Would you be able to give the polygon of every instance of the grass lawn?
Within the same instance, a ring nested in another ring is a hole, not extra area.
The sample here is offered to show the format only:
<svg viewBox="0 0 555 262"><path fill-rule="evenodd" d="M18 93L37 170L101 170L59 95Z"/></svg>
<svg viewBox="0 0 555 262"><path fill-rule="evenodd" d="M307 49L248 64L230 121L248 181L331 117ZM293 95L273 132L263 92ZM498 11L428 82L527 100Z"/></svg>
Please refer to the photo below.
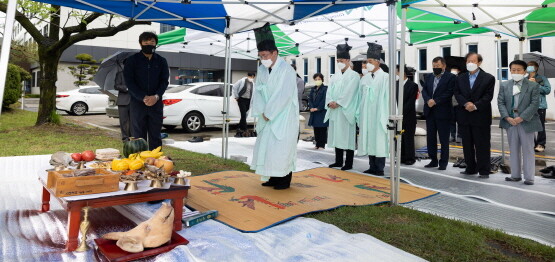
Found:
<svg viewBox="0 0 555 262"><path fill-rule="evenodd" d="M335 225L349 233L366 233L394 246L431 261L555 261L555 249L527 239L511 236L501 232L459 221L439 217L402 207L390 207L386 205L360 207L345 207L330 211L312 214L306 216ZM82 127L62 118L62 124L34 127L36 113L14 109L1 112L0 121L0 156L51 154L57 151L74 152L110 147L119 149L122 145L117 134L97 128ZM190 171L197 175L226 170L238 170L249 171L249 167L243 163L222 159L216 156L191 152L167 147L163 150L174 159L176 168Z"/></svg>

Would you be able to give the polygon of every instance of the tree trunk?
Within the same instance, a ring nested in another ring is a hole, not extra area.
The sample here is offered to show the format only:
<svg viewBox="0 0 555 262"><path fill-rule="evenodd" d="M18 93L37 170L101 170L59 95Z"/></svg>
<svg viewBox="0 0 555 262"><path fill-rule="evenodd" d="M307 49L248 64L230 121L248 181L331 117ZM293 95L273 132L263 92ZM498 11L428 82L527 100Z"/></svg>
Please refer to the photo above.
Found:
<svg viewBox="0 0 555 262"><path fill-rule="evenodd" d="M39 50L40 59L41 63L41 77L40 86L40 95L38 115L36 123L37 126L47 123L52 123L53 119L52 115L56 113L56 101L55 103L56 95L56 85L58 69L58 65L60 57L60 55L58 52L52 53Z"/></svg>

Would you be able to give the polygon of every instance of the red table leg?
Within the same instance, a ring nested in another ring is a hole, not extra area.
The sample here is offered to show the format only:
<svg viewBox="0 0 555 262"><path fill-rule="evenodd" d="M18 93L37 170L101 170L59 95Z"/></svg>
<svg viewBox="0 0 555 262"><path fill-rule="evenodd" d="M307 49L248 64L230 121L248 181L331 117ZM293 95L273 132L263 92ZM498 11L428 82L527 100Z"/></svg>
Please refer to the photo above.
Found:
<svg viewBox="0 0 555 262"><path fill-rule="evenodd" d="M73 251L77 248L79 243L78 242L79 230L81 219L81 208L77 207L73 207L69 209L68 214L68 241L66 245L67 252L68 251Z"/></svg>
<svg viewBox="0 0 555 262"><path fill-rule="evenodd" d="M174 209L174 229L175 231L179 231L182 230L182 226L183 206L183 197L178 197L180 198L173 198L171 202Z"/></svg>
<svg viewBox="0 0 555 262"><path fill-rule="evenodd" d="M47 187L43 187L42 198L42 203L41 212L48 212L50 208L50 194L46 188Z"/></svg>

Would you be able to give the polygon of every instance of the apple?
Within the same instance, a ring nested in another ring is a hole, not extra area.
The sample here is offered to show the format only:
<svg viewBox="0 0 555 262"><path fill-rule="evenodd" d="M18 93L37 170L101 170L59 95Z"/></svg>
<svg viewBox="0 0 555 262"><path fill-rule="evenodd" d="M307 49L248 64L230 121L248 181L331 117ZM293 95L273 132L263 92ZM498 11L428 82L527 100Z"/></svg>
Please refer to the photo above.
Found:
<svg viewBox="0 0 555 262"><path fill-rule="evenodd" d="M89 150L88 150L86 151L85 151L81 153L83 161L92 161L94 160L96 156L93 151Z"/></svg>
<svg viewBox="0 0 555 262"><path fill-rule="evenodd" d="M81 154L79 153L73 153L72 155L71 153L71 158L72 158L74 162L78 162L82 161L83 158Z"/></svg>

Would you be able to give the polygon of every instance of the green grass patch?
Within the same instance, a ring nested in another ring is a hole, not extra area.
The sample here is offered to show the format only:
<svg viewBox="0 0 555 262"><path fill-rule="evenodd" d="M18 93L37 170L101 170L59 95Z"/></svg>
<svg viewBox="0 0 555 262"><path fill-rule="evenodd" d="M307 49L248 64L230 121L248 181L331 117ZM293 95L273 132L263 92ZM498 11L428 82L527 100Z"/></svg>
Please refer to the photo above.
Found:
<svg viewBox="0 0 555 262"><path fill-rule="evenodd" d="M26 93L25 98L40 98L40 94L27 94Z"/></svg>
<svg viewBox="0 0 555 262"><path fill-rule="evenodd" d="M335 225L347 232L368 234L394 246L431 261L555 261L555 249L530 240L508 235L504 233L468 223L444 218L401 207L390 207L386 205L377 206L345 207L334 210L307 215L312 218ZM118 133L76 124L62 117L61 124L35 127L36 113L14 109L2 111L0 118L0 156L51 154L57 151L77 152L109 147L121 149L122 145ZM177 169L190 171L195 175L199 175L227 170L249 171L249 167L243 163L222 159L214 155L191 152L165 146L163 150L173 159Z"/></svg>

